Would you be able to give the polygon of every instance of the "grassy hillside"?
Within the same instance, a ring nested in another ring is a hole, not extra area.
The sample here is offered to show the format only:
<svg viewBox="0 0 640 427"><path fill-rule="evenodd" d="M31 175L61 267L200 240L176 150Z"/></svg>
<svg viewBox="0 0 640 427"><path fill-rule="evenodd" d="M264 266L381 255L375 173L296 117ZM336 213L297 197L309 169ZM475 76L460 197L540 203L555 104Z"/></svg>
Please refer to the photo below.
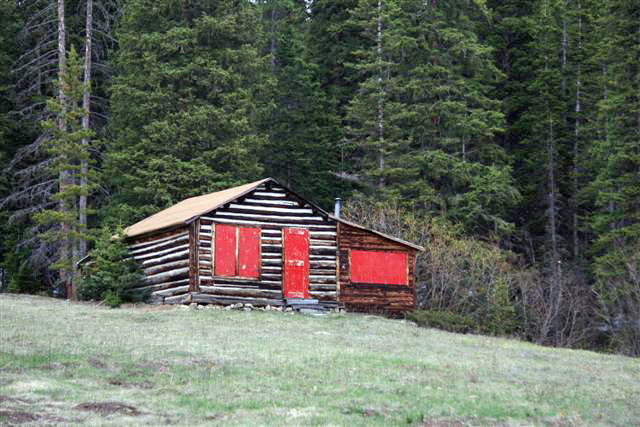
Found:
<svg viewBox="0 0 640 427"><path fill-rule="evenodd" d="M581 351L545 348L511 340L454 334L419 328L407 322L370 316L333 314L322 318L271 312L246 312L159 307L110 309L37 297L0 295L0 424L24 422L115 424L196 424L380 425L384 424L463 425L471 424L640 425L640 360Z"/></svg>

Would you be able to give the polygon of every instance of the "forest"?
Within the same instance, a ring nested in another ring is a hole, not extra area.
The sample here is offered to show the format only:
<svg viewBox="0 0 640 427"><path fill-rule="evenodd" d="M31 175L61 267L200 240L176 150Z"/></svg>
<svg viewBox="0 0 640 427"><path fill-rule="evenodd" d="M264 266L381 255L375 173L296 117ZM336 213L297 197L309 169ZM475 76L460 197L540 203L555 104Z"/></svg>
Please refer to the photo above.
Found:
<svg viewBox="0 0 640 427"><path fill-rule="evenodd" d="M79 279L76 263L92 251L103 251L116 231L185 198L219 190L270 176L330 211L336 196L345 200L344 216L363 224L415 242L427 248L417 262L419 312L413 314L428 324L489 334L513 336L541 344L640 355L640 1L631 0L0 0L0 263L4 291L65 296L65 284Z"/></svg>

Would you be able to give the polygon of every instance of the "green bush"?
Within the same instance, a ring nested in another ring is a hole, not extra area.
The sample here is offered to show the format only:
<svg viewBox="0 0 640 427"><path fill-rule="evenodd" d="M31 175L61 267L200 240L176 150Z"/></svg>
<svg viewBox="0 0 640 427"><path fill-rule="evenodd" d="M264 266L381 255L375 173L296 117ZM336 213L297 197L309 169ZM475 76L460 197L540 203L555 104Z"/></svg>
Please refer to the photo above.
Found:
<svg viewBox="0 0 640 427"><path fill-rule="evenodd" d="M476 332L478 328L473 319L469 316L462 315L448 311L438 310L417 310L407 314L407 319L408 319L414 322L419 326L426 327L431 327L441 329L452 332L461 333Z"/></svg>
<svg viewBox="0 0 640 427"><path fill-rule="evenodd" d="M104 229L99 239L97 239L95 248L90 252L90 258L83 270L83 278L78 288L78 298L85 300L103 300L109 307L117 307L123 302L136 302L144 299L146 295L139 292L134 292L133 288L141 283L144 277L135 261L128 256L128 249L123 238L123 233L121 229L115 233L109 229Z"/></svg>

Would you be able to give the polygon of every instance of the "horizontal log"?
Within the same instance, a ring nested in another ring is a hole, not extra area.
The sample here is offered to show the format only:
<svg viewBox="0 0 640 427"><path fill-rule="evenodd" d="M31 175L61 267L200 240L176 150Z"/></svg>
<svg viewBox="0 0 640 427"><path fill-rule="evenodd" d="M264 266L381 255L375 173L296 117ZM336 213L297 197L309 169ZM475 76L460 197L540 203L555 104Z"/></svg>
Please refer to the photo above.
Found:
<svg viewBox="0 0 640 427"><path fill-rule="evenodd" d="M144 261L140 263L141 267L145 268L165 263L182 259L188 259L189 253L188 249L181 251L177 252L168 254L157 258L152 258Z"/></svg>
<svg viewBox="0 0 640 427"><path fill-rule="evenodd" d="M284 301L281 299L260 299L244 297L221 297L200 293L192 293L191 296L193 302L200 303L208 303L228 305L238 303L251 304L255 306L264 306L269 305L276 306L280 306L284 305Z"/></svg>
<svg viewBox="0 0 640 427"><path fill-rule="evenodd" d="M189 248L189 243L183 244L155 252L149 253L142 255L132 256L136 260L141 261L153 258L157 258L164 255L175 252L182 251Z"/></svg>
<svg viewBox="0 0 640 427"><path fill-rule="evenodd" d="M188 232L181 230L170 234L167 236L154 238L152 237L146 238L144 242L130 244L128 247L129 250L135 250L147 246L153 245L171 240L183 235L187 235L188 237Z"/></svg>
<svg viewBox="0 0 640 427"><path fill-rule="evenodd" d="M310 245L313 246L330 246L336 249L337 249L335 239L330 240L326 240L310 239Z"/></svg>
<svg viewBox="0 0 640 427"><path fill-rule="evenodd" d="M333 253L329 255L322 255L310 254L309 258L311 261L316 260L324 260L331 261L335 262L337 255Z"/></svg>
<svg viewBox="0 0 640 427"><path fill-rule="evenodd" d="M337 233L336 232L328 231L310 231L310 237L315 239L326 238L334 238L335 241L335 238Z"/></svg>
<svg viewBox="0 0 640 427"><path fill-rule="evenodd" d="M153 292L153 295L158 296L166 297L181 294L188 292L189 288L189 284L185 286L175 287L164 290Z"/></svg>
<svg viewBox="0 0 640 427"><path fill-rule="evenodd" d="M310 266L311 270L318 270L332 271L335 272L336 270L336 262L334 261L320 261L310 260ZM310 274L315 274L311 271Z"/></svg>
<svg viewBox="0 0 640 427"><path fill-rule="evenodd" d="M261 240L261 244L264 245L277 245L281 246L282 244L282 239L280 238L275 239L271 238L264 238L264 236Z"/></svg>
<svg viewBox="0 0 640 427"><path fill-rule="evenodd" d="M250 197L252 198L245 198L242 202L243 204L252 205L257 205L264 206L262 205L281 206L299 206L299 202L288 200L274 200L269 198Z"/></svg>
<svg viewBox="0 0 640 427"><path fill-rule="evenodd" d="M287 207L261 206L247 204L243 204L231 203L228 209L233 210L237 210L245 212L266 212L283 214L312 214L314 213L313 209L309 208Z"/></svg>
<svg viewBox="0 0 640 427"><path fill-rule="evenodd" d="M337 284L328 284L330 285L324 284L310 284L309 286L309 290L312 291L320 291L331 292L335 292L337 288Z"/></svg>
<svg viewBox="0 0 640 427"><path fill-rule="evenodd" d="M144 281L148 285L161 283L169 280L166 279L170 279L177 280L188 276L189 272L189 268L188 267L184 268L181 268L164 272L151 276L147 276Z"/></svg>
<svg viewBox="0 0 640 427"><path fill-rule="evenodd" d="M179 267L184 267L189 265L189 259L185 259L166 263L155 266L149 268L143 269L143 273L147 276L151 276L158 273L175 269Z"/></svg>
<svg viewBox="0 0 640 427"><path fill-rule="evenodd" d="M309 283L312 284L337 284L337 281L335 277L334 278L328 279L309 279Z"/></svg>
<svg viewBox="0 0 640 427"><path fill-rule="evenodd" d="M183 279L175 281L166 282L148 286L141 286L130 289L136 292L152 292L165 289L176 287L188 284L189 280L187 277L187 279Z"/></svg>
<svg viewBox="0 0 640 427"><path fill-rule="evenodd" d="M129 255L140 255L145 253L154 252L175 246L181 242L188 241L189 238L188 233L183 233L175 238L136 249L129 248Z"/></svg>
<svg viewBox="0 0 640 427"><path fill-rule="evenodd" d="M175 296L169 297L165 297L164 299L164 303L167 304L182 304L188 302L191 298L191 294L184 294L182 295Z"/></svg>
<svg viewBox="0 0 640 427"><path fill-rule="evenodd" d="M283 192L263 191L256 191L252 193L255 196L259 196L271 198L284 198L288 195L287 194Z"/></svg>
<svg viewBox="0 0 640 427"><path fill-rule="evenodd" d="M321 301L330 300L336 301L337 297L337 293L335 291L331 292L309 291L309 297L317 299Z"/></svg>
<svg viewBox="0 0 640 427"><path fill-rule="evenodd" d="M278 290L273 290L256 288L254 289L246 288L214 286L200 286L200 291L203 293L211 294L223 297L236 296L240 297L263 298L282 298L282 292Z"/></svg>
<svg viewBox="0 0 640 427"><path fill-rule="evenodd" d="M322 247L313 247L311 248L310 249L310 254L313 255L329 255L333 254L335 258L336 250L336 248Z"/></svg>

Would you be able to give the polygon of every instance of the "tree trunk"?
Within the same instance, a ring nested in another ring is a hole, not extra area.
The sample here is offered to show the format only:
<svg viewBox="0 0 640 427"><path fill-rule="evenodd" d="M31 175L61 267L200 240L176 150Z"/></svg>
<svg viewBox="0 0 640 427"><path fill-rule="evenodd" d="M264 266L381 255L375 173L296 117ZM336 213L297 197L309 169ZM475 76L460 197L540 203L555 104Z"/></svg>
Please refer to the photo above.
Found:
<svg viewBox="0 0 640 427"><path fill-rule="evenodd" d="M83 130L90 130L90 115L91 107L90 103L91 85L92 55L92 38L93 16L93 0L87 0L86 9L85 42L84 75L83 107L85 114L82 119L82 126ZM87 177L88 171L88 160L81 161L80 181L81 193L79 199L79 225L81 234L87 231L87 209L88 187ZM79 242L79 258L83 258L86 254L87 250L87 242L84 237L80 237ZM88 153L89 140L85 137L82 141L83 149Z"/></svg>
<svg viewBox="0 0 640 427"><path fill-rule="evenodd" d="M58 22L58 80L62 83L62 78L66 70L66 40L65 17L65 4L64 0L58 0L57 4ZM64 236L61 243L60 254L60 259L67 262L71 254L70 226L66 219L62 219L60 226ZM58 87L58 95L62 110L58 117L58 127L61 132L66 132L66 121L67 105L66 96L63 84ZM75 298L72 280L72 273L66 265L60 269L60 281L66 288L67 298ZM61 170L59 177L59 193L63 195L71 177L70 171L66 170ZM71 208L63 198L59 203L59 210L66 216L69 212Z"/></svg>
<svg viewBox="0 0 640 427"><path fill-rule="evenodd" d="M573 251L574 261L577 261L580 255L578 213L578 204L577 200L579 188L579 157L581 129L581 64L579 61L577 70L576 87L575 112L576 113L575 130L573 150L573 196L572 211L573 219L572 223ZM578 24L578 50L581 54L582 48L582 17L581 4L579 1L578 6L579 19Z"/></svg>
<svg viewBox="0 0 640 427"><path fill-rule="evenodd" d="M382 54L383 50L382 37L382 0L378 0L377 5L377 50L379 66L378 69L379 74L378 77L379 88L378 103L378 164L380 176L379 179L379 187L383 188L385 184L384 172L385 166L384 139L384 90L383 83Z"/></svg>

